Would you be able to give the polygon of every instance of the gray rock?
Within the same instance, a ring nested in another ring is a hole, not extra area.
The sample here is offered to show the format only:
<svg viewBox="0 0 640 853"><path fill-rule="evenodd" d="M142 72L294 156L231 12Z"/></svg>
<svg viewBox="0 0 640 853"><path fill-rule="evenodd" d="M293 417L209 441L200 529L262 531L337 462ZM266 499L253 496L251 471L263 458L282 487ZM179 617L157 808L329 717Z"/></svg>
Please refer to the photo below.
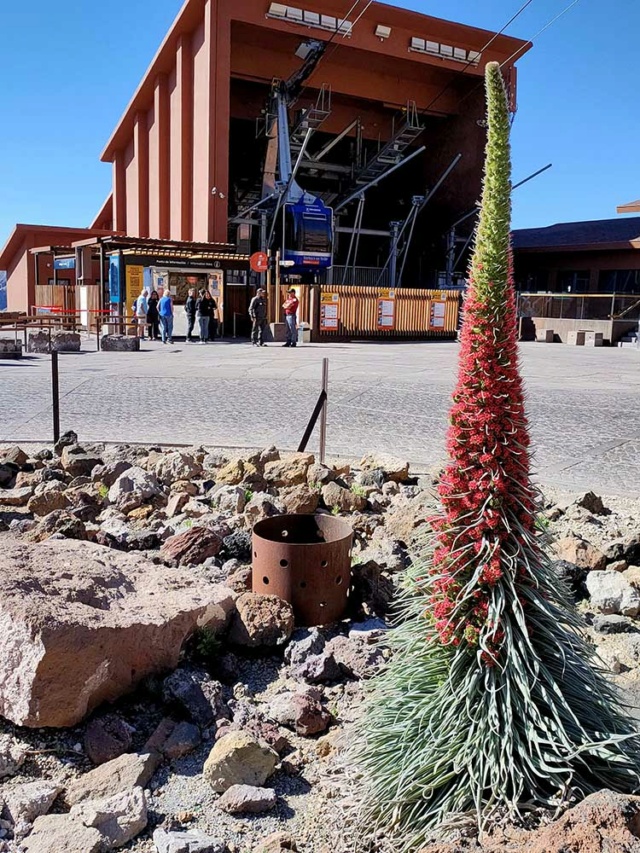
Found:
<svg viewBox="0 0 640 853"><path fill-rule="evenodd" d="M326 684L341 680L344 674L343 668L339 665L334 656L331 652L325 650L319 654L309 656L300 664L292 669L292 674L294 678L305 681L312 684Z"/></svg>
<svg viewBox="0 0 640 853"><path fill-rule="evenodd" d="M366 679L374 676L384 661L383 651L378 647L369 643L367 637L359 637L349 638L342 636L337 636L328 643L324 653L331 653L344 673L353 678L360 679Z"/></svg>
<svg viewBox="0 0 640 853"><path fill-rule="evenodd" d="M176 703L186 711L194 722L203 727L210 726L218 717L229 717L230 714L223 697L223 688L221 682L211 679L205 669L185 666L178 669L164 680L163 687L163 698L165 702Z"/></svg>
<svg viewBox="0 0 640 853"><path fill-rule="evenodd" d="M372 618L363 622L357 623L353 623L350 628L348 635L349 639L362 640L370 644L377 642L383 637L388 630L386 623L381 618Z"/></svg>
<svg viewBox="0 0 640 853"><path fill-rule="evenodd" d="M640 612L640 591L633 587L619 572L603 571L590 571L586 579L586 585L591 597L591 604L605 614L618 614L634 617Z"/></svg>
<svg viewBox="0 0 640 853"><path fill-rule="evenodd" d="M358 482L363 486L374 486L381 489L386 481L385 472L380 468L375 468L361 472L358 478Z"/></svg>
<svg viewBox="0 0 640 853"><path fill-rule="evenodd" d="M8 488L16 476L17 470L15 466L4 464L6 463L0 463L0 488Z"/></svg>
<svg viewBox="0 0 640 853"><path fill-rule="evenodd" d="M171 760L176 760L192 752L200 745L201 739L200 731L197 726L187 722L180 722L174 729L164 744L163 753Z"/></svg>
<svg viewBox="0 0 640 853"><path fill-rule="evenodd" d="M114 351L135 352L140 350L140 338L118 334L107 334L100 337L100 351Z"/></svg>
<svg viewBox="0 0 640 853"><path fill-rule="evenodd" d="M132 467L131 463L125 460L116 460L116 461L96 466L91 473L92 480L97 483L101 483L109 488L113 485L120 475Z"/></svg>
<svg viewBox="0 0 640 853"><path fill-rule="evenodd" d="M105 849L105 839L97 829L90 827L86 827L79 821L72 818L67 814L55 814L37 818L32 832L23 842L24 849L29 853L102 853Z"/></svg>
<svg viewBox="0 0 640 853"><path fill-rule="evenodd" d="M17 444L4 451L2 462L6 464L10 464L22 469L28 462L28 456L26 452L21 449Z"/></svg>
<svg viewBox="0 0 640 853"><path fill-rule="evenodd" d="M242 486L227 485L223 485L213 493L212 501L212 505L221 512L236 514L244 512L246 503L245 490Z"/></svg>
<svg viewBox="0 0 640 853"><path fill-rule="evenodd" d="M317 655L321 653L325 646L325 638L317 628L303 628L295 630L290 641L285 650L284 657L286 663L293 667L297 667L303 664L307 657Z"/></svg>
<svg viewBox="0 0 640 853"><path fill-rule="evenodd" d="M142 754L128 753L102 765L72 781L67 788L65 797L68 804L72 806L83 802L109 798L122 791L129 791L137 787L144 788L157 768L158 755L149 753Z"/></svg>
<svg viewBox="0 0 640 853"><path fill-rule="evenodd" d="M27 504L28 511L33 514L39 516L45 516L52 512L52 511L65 508L69 502L65 494L65 487L63 483L56 481L51 482L44 482L35 487L33 496L29 500Z"/></svg>
<svg viewBox="0 0 640 853"><path fill-rule="evenodd" d="M109 490L108 497L109 502L116 505L122 512L129 512L151 499L163 493L160 485L154 474L150 474L140 467L134 466L123 472L115 481Z"/></svg>
<svg viewBox="0 0 640 853"><path fill-rule="evenodd" d="M39 817L48 813L56 798L63 788L59 785L51 782L41 780L3 789L3 796L6 812L14 827L14 837L21 838L29 832L32 823Z"/></svg>
<svg viewBox="0 0 640 853"><path fill-rule="evenodd" d="M26 487L0 490L0 505L16 507L26 506L34 491L33 487L28 486Z"/></svg>
<svg viewBox="0 0 640 853"><path fill-rule="evenodd" d="M363 470L378 470L382 471L386 480L392 480L398 482L402 482L409 478L409 463L406 461L388 454L376 453L371 453L364 456L360 463Z"/></svg>
<svg viewBox="0 0 640 853"><path fill-rule="evenodd" d="M245 506L244 515L245 521L248 527L252 528L258 521L284 513L284 507L280 504L278 500L271 495L264 492L257 492ZM279 463L269 463L274 465Z"/></svg>
<svg viewBox="0 0 640 853"><path fill-rule="evenodd" d="M155 471L158 480L163 483L169 485L176 481L190 481L199 477L202 473L202 467L191 454L178 451L163 454L156 466Z"/></svg>
<svg viewBox="0 0 640 853"><path fill-rule="evenodd" d="M194 830L186 832L168 831L158 827L153 834L153 840L157 853L228 853L228 848L225 842L207 835L199 830Z"/></svg>
<svg viewBox="0 0 640 853"><path fill-rule="evenodd" d="M100 832L106 849L122 847L139 834L147 826L147 805L144 793L141 787L135 787L131 790L122 790L113 796L74 805L70 812L70 818L88 828L92 827Z"/></svg>
<svg viewBox="0 0 640 853"><path fill-rule="evenodd" d="M341 486L336 482L331 482L322 487L322 499L326 507L333 510L335 508L341 512L355 512L363 509L366 505L366 498L347 489Z"/></svg>
<svg viewBox="0 0 640 853"><path fill-rule="evenodd" d="M225 791L216 804L218 808L230 814L238 814L245 813L258 814L263 813L275 807L277 799L274 789L245 785L233 785Z"/></svg>
<svg viewBox="0 0 640 853"><path fill-rule="evenodd" d="M625 633L635 633L637 629L633 621L628 617L612 614L606 615L596 615L593 620L593 627L597 632L605 635Z"/></svg>
<svg viewBox="0 0 640 853"><path fill-rule="evenodd" d="M7 734L0 734L0 779L14 775L22 765L26 759L28 747Z"/></svg>
<svg viewBox="0 0 640 853"><path fill-rule="evenodd" d="M223 538L224 553L228 556L244 563L248 562L251 557L252 540L250 531L238 530Z"/></svg>

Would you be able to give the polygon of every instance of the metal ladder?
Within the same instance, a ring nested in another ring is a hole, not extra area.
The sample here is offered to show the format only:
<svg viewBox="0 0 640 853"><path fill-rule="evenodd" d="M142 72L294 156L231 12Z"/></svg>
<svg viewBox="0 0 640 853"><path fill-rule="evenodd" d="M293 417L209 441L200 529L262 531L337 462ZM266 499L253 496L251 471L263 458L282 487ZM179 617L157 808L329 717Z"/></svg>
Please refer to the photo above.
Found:
<svg viewBox="0 0 640 853"><path fill-rule="evenodd" d="M424 128L419 119L415 101L409 101L401 123L396 130L395 125L395 119L391 138L364 166L355 176L355 182L356 186L367 184L381 174L391 166L399 163L407 149L413 144L419 135L423 132Z"/></svg>
<svg viewBox="0 0 640 853"><path fill-rule="evenodd" d="M298 122L291 132L290 143L292 158L296 158L301 149L308 130L315 131L321 126L331 113L331 88L327 84L323 84L320 90L315 104L308 107L302 111Z"/></svg>

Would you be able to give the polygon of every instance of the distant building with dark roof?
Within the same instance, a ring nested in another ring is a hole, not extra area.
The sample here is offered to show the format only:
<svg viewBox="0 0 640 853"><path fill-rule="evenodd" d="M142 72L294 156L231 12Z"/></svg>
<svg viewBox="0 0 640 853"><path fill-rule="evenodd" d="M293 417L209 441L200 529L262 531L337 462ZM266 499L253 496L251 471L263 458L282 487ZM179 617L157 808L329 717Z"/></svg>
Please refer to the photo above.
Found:
<svg viewBox="0 0 640 853"><path fill-rule="evenodd" d="M587 293L640 293L640 216L621 218L556 224L547 227L515 230L512 235L514 251L516 286L521 291Z"/></svg>

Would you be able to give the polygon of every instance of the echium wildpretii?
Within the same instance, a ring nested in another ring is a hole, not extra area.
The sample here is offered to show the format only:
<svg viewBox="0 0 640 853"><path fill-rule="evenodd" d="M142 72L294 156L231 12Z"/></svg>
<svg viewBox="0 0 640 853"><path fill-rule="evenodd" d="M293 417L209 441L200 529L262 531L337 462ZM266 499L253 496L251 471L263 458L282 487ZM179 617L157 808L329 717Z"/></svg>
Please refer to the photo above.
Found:
<svg viewBox="0 0 640 853"><path fill-rule="evenodd" d="M521 558L525 535L534 532L535 496L529 477L528 435L521 380L518 368L515 300L511 269L510 224L511 205L509 124L500 69L496 66L486 72L495 78L494 86L488 86L488 141L482 204L464 306L464 320L461 332L458 381L453 396L447 445L450 461L440 479L438 490L444 515L432 520L437 543L432 560L431 608L442 643L481 645L484 663L493 665L505 635L495 608L491 606L491 589L508 573L513 581L519 572L525 582L528 571Z"/></svg>
<svg viewBox="0 0 640 853"><path fill-rule="evenodd" d="M449 462L439 481L441 512L431 520L432 533L409 569L399 606L400 622L385 641L392 653L389 663L373 682L363 713L353 733L351 757L361 770L362 831L381 828L392 837L395 853L419 851L434 828L456 815L474 810L481 824L500 806L502 814L516 815L522 804L557 804L604 787L619 791L637 790L640 782L640 739L618 703L619 699L593 660L593 651L580 632L583 624L553 568L536 525L537 492L530 480L529 441L517 355L515 303L511 278L509 113L504 83L497 62L486 66L488 135L482 203L464 308L458 380L454 394L447 443Z"/></svg>

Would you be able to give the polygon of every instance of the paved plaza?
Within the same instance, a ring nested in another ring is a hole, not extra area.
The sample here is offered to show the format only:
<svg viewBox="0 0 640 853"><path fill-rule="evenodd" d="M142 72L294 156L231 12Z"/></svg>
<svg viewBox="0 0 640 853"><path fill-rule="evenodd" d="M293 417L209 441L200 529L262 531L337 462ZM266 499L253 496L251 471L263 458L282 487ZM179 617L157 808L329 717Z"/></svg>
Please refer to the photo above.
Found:
<svg viewBox="0 0 640 853"><path fill-rule="evenodd" d="M290 350L274 345L258 350L244 342L218 342L210 345L143 343L143 353L95 353L95 341L86 341L80 354L60 355L61 430L74 429L82 440L175 444L202 444L225 447L276 445L296 449L320 390L322 357L329 358L328 454L356 459L368 450L388 451L408 458L419 469L428 469L442 458L450 393L454 379L458 347L456 343L366 343L307 345ZM640 482L640 353L636 350L575 348L531 343L520 345L539 482L569 491L590 488L605 494L637 495ZM26 355L20 362L0 362L0 441L49 441L51 436L50 357ZM317 431L309 447L317 450Z"/></svg>

